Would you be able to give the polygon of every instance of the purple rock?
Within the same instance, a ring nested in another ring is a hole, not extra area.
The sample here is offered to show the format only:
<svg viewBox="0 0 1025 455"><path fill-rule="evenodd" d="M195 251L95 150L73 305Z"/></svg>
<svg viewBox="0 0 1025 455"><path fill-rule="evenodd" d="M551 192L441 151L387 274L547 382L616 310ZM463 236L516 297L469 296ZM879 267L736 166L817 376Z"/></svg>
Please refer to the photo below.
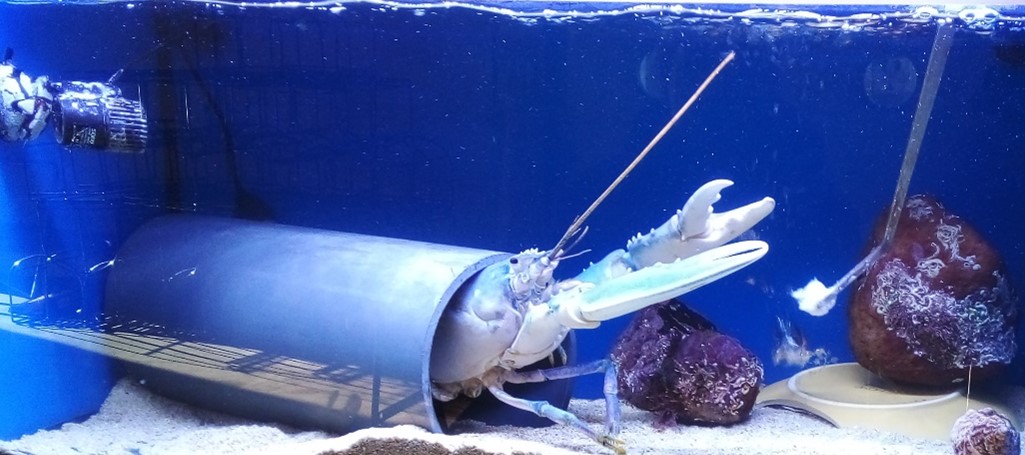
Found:
<svg viewBox="0 0 1025 455"><path fill-rule="evenodd" d="M980 410L969 410L955 422L951 431L951 437L956 455L1020 455L1020 434L1008 419L999 414L991 408L985 408Z"/></svg>
<svg viewBox="0 0 1025 455"><path fill-rule="evenodd" d="M619 368L619 393L621 398L636 407L656 413L659 417L657 424L670 425L675 423L730 424L745 420L750 414L763 377L763 369L758 359L735 339L717 332L711 323L679 302L671 301L648 307L640 312L622 334L613 349L612 358Z"/></svg>

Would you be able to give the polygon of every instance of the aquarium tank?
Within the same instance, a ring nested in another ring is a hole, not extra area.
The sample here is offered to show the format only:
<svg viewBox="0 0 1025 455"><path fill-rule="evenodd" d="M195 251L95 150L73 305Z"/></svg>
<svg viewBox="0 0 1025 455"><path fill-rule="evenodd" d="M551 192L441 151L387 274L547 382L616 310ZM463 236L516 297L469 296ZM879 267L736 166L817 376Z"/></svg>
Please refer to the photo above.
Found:
<svg viewBox="0 0 1025 455"><path fill-rule="evenodd" d="M355 427L410 423L445 432L447 396L472 391L454 367L487 347L497 354L463 369L475 374L498 364L518 368L534 362L591 366L586 374L525 392L554 400L601 399L605 374L620 340L642 307L669 300L742 345L761 368L755 389L820 366L858 362L875 373L932 387L964 386L968 373L992 383L1025 386L1019 313L1025 268L1025 10L1022 6L797 2L782 4L643 2L370 0L366 1L11 1L0 4L0 97L0 233L0 441L88 419L122 378L133 378L162 395L246 417L317 428L322 409L365 416ZM582 313L523 334L523 342L543 345L532 357L510 346L526 315L502 317L470 336L446 310L468 301L465 315L486 319L491 291L504 298L520 294L533 303L584 301ZM639 244L679 211L691 252L642 263ZM590 287L607 293L617 309L589 317ZM874 344L874 336L905 340L904 358ZM323 397L307 399L285 389L314 383ZM625 247L630 257L605 270L601 259ZM935 287L956 296L930 294L928 279L960 273ZM273 381L276 392L245 386L251 381ZM624 280L580 274L599 269ZM322 429L345 433L349 421ZM537 424L517 414L506 423ZM453 360L439 357L451 341ZM695 260L666 265L702 250ZM670 279L675 290L656 293Z"/></svg>

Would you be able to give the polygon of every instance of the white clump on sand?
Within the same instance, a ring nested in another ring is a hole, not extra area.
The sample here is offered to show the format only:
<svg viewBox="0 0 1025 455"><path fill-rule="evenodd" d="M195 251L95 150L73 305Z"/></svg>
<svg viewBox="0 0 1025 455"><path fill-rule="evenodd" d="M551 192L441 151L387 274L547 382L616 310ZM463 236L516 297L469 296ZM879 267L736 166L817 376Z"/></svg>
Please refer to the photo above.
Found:
<svg viewBox="0 0 1025 455"><path fill-rule="evenodd" d="M414 426L365 429L341 436L317 432L298 432L282 426L260 424L197 409L155 396L133 382L124 379L114 389L97 414L82 423L69 423L56 430L38 432L15 441L0 442L0 452L38 455L78 453L112 455L245 454L320 454L330 451L343 451L357 443L382 445L400 439L403 453L437 453L437 444L450 451L470 447L494 454L533 453L557 455L579 453L608 455L612 453L571 428L555 426L545 428L493 427L475 422L460 422L456 435L438 435ZM682 425L662 430L653 429L654 415L624 405L621 438L625 440L629 454L746 454L900 454L915 455L948 454L952 451L950 441L918 439L875 430L854 428L840 429L805 415L778 409L756 408L748 421L728 427L702 427ZM569 408L596 429L602 425L605 409L603 400L573 400ZM1011 405L1025 406L1025 394L1016 388Z"/></svg>

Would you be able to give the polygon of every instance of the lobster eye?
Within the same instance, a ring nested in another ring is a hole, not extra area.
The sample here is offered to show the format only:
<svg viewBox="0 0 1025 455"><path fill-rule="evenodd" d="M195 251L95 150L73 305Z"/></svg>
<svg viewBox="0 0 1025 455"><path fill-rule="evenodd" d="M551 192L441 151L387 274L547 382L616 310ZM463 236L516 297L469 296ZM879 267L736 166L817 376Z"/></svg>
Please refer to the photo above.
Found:
<svg viewBox="0 0 1025 455"><path fill-rule="evenodd" d="M513 265L515 265L519 262L517 258L513 257L509 259L509 263Z"/></svg>

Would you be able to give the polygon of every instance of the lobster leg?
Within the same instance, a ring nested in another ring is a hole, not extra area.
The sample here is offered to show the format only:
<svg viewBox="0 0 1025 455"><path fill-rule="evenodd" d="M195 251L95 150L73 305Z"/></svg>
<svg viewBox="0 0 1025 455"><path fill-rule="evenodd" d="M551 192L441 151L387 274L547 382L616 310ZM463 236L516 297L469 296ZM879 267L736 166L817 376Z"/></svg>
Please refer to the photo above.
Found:
<svg viewBox="0 0 1025 455"><path fill-rule="evenodd" d="M617 375L615 366L608 358L581 365L566 366L522 372L509 370L504 376L505 383L533 383L551 380L571 378L588 374L602 373L605 375L603 391L606 399L606 411L605 434L598 434L571 412L556 407L545 401L532 401L511 396L498 384L488 387L489 391L499 400L509 405L549 419L557 423L572 426L582 431L598 443L613 450L618 454L625 454L625 442L619 438L621 413L618 392Z"/></svg>
<svg viewBox="0 0 1025 455"><path fill-rule="evenodd" d="M617 371L613 362L607 358L580 365L573 365L527 371L509 371L504 377L505 381L511 383L534 383L562 379L572 378L589 374L603 373L605 375L603 388L606 404L606 433L616 437L620 431L620 419L621 413L618 392Z"/></svg>

